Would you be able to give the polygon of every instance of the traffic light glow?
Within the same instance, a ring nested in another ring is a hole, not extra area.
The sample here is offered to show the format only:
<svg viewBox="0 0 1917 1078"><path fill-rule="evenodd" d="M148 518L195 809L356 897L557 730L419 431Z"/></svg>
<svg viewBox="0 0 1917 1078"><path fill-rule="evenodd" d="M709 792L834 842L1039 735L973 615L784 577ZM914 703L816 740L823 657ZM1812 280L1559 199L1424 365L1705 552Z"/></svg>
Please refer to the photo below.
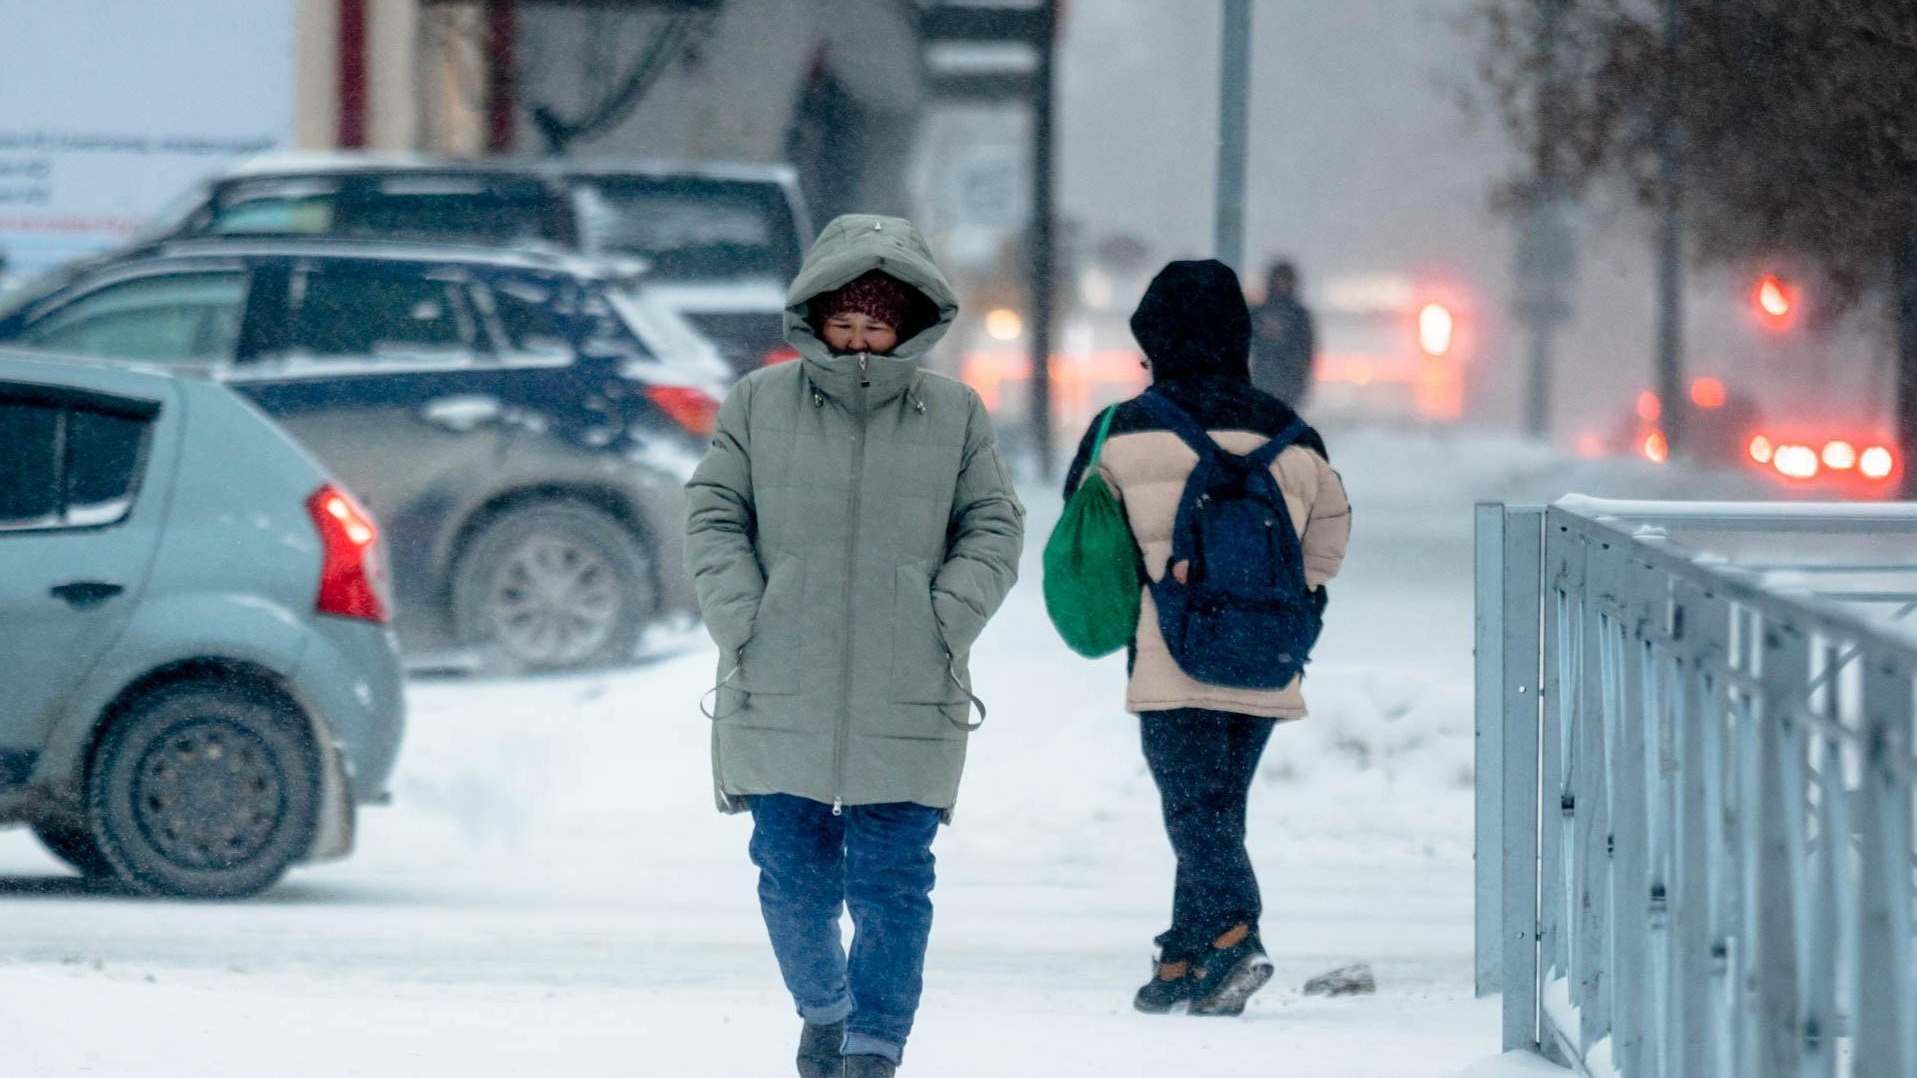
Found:
<svg viewBox="0 0 1917 1078"><path fill-rule="evenodd" d="M1444 304L1426 303L1420 310L1418 316L1418 335L1419 347L1425 355L1435 358L1443 357L1451 351L1455 330L1455 319L1451 311Z"/></svg>
<svg viewBox="0 0 1917 1078"><path fill-rule="evenodd" d="M1703 409L1714 409L1722 407L1726 400L1726 389L1722 380L1714 377L1702 377L1693 381L1691 388L1691 399L1696 406Z"/></svg>
<svg viewBox="0 0 1917 1078"><path fill-rule="evenodd" d="M1781 332L1789 328L1795 316L1797 304L1795 290L1774 274L1766 274L1760 278L1752 294L1752 302L1760 322L1770 332Z"/></svg>

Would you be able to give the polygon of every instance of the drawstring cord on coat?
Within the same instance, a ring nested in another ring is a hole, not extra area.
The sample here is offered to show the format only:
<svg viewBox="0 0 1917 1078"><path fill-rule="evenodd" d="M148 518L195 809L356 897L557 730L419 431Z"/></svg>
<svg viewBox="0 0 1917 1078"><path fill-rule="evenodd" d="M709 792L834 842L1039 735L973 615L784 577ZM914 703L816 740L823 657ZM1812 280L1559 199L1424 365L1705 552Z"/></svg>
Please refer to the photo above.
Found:
<svg viewBox="0 0 1917 1078"><path fill-rule="evenodd" d="M714 687L701 697L700 710L708 719L715 722L738 713L743 707L723 715L717 714L719 693L734 681L743 667L736 660L732 669ZM712 700L712 707L708 709L707 700ZM750 695L743 690L738 690L743 695Z"/></svg>
<svg viewBox="0 0 1917 1078"><path fill-rule="evenodd" d="M957 674L955 658L948 649L946 653L948 661L947 666L948 677L952 682L967 698L970 707L977 709L979 718L976 723L963 719L955 719L941 706L941 711L953 725L967 732L975 731L984 725L987 718L987 709L985 703L971 691Z"/></svg>

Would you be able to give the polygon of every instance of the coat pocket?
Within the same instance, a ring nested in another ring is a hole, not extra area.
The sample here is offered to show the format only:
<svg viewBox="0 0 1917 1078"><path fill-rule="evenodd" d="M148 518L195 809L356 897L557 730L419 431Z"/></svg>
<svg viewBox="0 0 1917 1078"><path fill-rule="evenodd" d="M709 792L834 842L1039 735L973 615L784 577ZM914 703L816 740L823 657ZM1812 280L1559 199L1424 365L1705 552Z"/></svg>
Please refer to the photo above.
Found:
<svg viewBox="0 0 1917 1078"><path fill-rule="evenodd" d="M964 704L967 698L961 688L953 682L955 664L942 638L932 604L931 582L926 572L916 564L905 564L897 569L892 626L893 657L890 700L897 703Z"/></svg>
<svg viewBox="0 0 1917 1078"><path fill-rule="evenodd" d="M734 683L737 688L749 694L776 695L798 693L801 687L803 633L802 629L805 574L804 562L786 557L776 562L768 575L766 588L754 620L752 633L741 653L740 671Z"/></svg>

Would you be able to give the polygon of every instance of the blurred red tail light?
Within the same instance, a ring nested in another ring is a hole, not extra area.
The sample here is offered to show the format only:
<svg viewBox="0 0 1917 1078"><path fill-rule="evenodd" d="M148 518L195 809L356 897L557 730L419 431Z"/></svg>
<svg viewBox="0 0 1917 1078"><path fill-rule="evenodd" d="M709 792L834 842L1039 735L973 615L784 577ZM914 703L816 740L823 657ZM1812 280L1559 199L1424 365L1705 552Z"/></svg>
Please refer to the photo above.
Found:
<svg viewBox="0 0 1917 1078"><path fill-rule="evenodd" d="M1896 470L1896 459L1892 451L1882 446L1873 446L1863 451L1858 460L1858 469L1867 479L1882 480L1887 478Z"/></svg>
<svg viewBox="0 0 1917 1078"><path fill-rule="evenodd" d="M307 507L322 543L322 570L315 608L318 613L379 623L387 621L386 606L376 579L378 572L376 545L379 531L370 517L345 491L328 484L307 500Z"/></svg>
<svg viewBox="0 0 1917 1078"><path fill-rule="evenodd" d="M710 436L715 429L720 403L701 389L681 386L652 386L645 391L649 399L684 429L700 437Z"/></svg>
<svg viewBox="0 0 1917 1078"><path fill-rule="evenodd" d="M1779 445L1773 454L1773 465L1780 474L1797 479L1812 479L1818 474L1820 467L1818 452L1807 445Z"/></svg>

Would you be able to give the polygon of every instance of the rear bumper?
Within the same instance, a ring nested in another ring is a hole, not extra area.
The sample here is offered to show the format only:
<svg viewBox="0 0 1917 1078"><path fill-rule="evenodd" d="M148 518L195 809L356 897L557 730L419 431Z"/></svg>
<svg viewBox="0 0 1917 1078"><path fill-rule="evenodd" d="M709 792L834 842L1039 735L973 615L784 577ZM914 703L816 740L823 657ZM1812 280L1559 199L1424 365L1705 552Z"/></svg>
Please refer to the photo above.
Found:
<svg viewBox="0 0 1917 1078"><path fill-rule="evenodd" d="M346 805L385 803L404 730L405 706L400 660L395 639L389 628L355 620L318 616L312 623L312 631L293 679L295 689L315 717L320 734L331 743L328 766L337 766Z"/></svg>

